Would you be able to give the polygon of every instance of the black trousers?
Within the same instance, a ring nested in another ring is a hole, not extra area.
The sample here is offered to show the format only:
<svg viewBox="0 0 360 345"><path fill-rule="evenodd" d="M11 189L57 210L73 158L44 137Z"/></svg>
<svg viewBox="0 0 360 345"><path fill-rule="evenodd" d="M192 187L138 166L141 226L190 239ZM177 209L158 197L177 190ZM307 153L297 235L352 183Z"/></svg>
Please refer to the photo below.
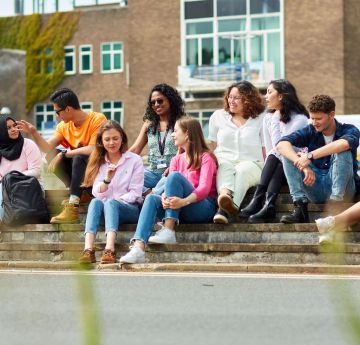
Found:
<svg viewBox="0 0 360 345"><path fill-rule="evenodd" d="M78 154L71 158L62 158L60 162L57 165L54 172L57 177L69 188L71 194L79 197L80 198L84 188L80 187L84 179L85 170L86 168L89 156L85 155ZM49 163L55 155L61 151L57 150L45 156Z"/></svg>
<svg viewBox="0 0 360 345"><path fill-rule="evenodd" d="M267 159L262 172L259 185L263 185L268 186L267 192L275 193L279 193L282 186L286 184L286 177L284 173L282 162L274 155L270 154Z"/></svg>

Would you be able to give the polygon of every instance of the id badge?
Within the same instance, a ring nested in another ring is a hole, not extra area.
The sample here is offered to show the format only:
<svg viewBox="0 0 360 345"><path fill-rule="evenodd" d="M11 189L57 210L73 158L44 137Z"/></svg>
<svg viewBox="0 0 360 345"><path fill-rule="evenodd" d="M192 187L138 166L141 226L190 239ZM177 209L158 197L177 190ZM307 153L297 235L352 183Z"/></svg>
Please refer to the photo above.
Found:
<svg viewBox="0 0 360 345"><path fill-rule="evenodd" d="M158 159L157 168L158 169L162 169L167 167L167 165L165 159Z"/></svg>

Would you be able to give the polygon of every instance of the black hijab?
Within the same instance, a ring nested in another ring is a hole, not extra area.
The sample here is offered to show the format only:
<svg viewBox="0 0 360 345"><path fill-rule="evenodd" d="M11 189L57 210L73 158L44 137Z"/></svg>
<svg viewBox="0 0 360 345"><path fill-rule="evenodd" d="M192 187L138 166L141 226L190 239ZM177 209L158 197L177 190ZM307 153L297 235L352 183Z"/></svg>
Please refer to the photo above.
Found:
<svg viewBox="0 0 360 345"><path fill-rule="evenodd" d="M19 158L21 154L24 142L24 139L20 132L17 139L10 139L8 133L7 124L7 120L12 120L15 122L17 121L11 117L7 116L0 116L0 162L2 157L3 157L11 161L15 160Z"/></svg>

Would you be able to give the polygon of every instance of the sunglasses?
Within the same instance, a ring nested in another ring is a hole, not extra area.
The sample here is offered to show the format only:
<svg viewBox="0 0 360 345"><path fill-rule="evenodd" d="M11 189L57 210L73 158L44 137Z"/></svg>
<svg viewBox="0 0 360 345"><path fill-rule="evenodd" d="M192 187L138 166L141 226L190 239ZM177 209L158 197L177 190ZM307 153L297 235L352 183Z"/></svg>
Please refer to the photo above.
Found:
<svg viewBox="0 0 360 345"><path fill-rule="evenodd" d="M150 103L152 107L156 105L157 102L158 105L162 105L164 103L164 99L163 99L159 98L161 99L151 100Z"/></svg>
<svg viewBox="0 0 360 345"><path fill-rule="evenodd" d="M63 108L60 109L56 110L55 109L55 113L59 116L59 114L60 112L65 110L66 108L67 107Z"/></svg>

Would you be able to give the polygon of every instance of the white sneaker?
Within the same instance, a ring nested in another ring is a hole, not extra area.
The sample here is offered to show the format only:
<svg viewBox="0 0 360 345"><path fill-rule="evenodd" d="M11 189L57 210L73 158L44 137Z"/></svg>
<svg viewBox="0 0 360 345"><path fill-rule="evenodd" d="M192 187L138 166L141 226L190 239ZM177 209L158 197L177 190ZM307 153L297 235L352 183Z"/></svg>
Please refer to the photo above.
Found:
<svg viewBox="0 0 360 345"><path fill-rule="evenodd" d="M155 235L149 237L149 243L168 244L172 244L176 243L176 240L175 231L164 227L155 233Z"/></svg>
<svg viewBox="0 0 360 345"><path fill-rule="evenodd" d="M319 236L319 244L321 245L334 243L336 240L336 232L334 231L329 231L325 233L324 233Z"/></svg>
<svg viewBox="0 0 360 345"><path fill-rule="evenodd" d="M130 247L130 251L125 255L120 258L119 262L122 263L132 263L130 264L139 263L144 263L145 261L145 252L139 247L134 245Z"/></svg>
<svg viewBox="0 0 360 345"><path fill-rule="evenodd" d="M331 216L324 218L320 218L315 220L319 233L324 234L332 230L335 226L335 218L332 216Z"/></svg>

